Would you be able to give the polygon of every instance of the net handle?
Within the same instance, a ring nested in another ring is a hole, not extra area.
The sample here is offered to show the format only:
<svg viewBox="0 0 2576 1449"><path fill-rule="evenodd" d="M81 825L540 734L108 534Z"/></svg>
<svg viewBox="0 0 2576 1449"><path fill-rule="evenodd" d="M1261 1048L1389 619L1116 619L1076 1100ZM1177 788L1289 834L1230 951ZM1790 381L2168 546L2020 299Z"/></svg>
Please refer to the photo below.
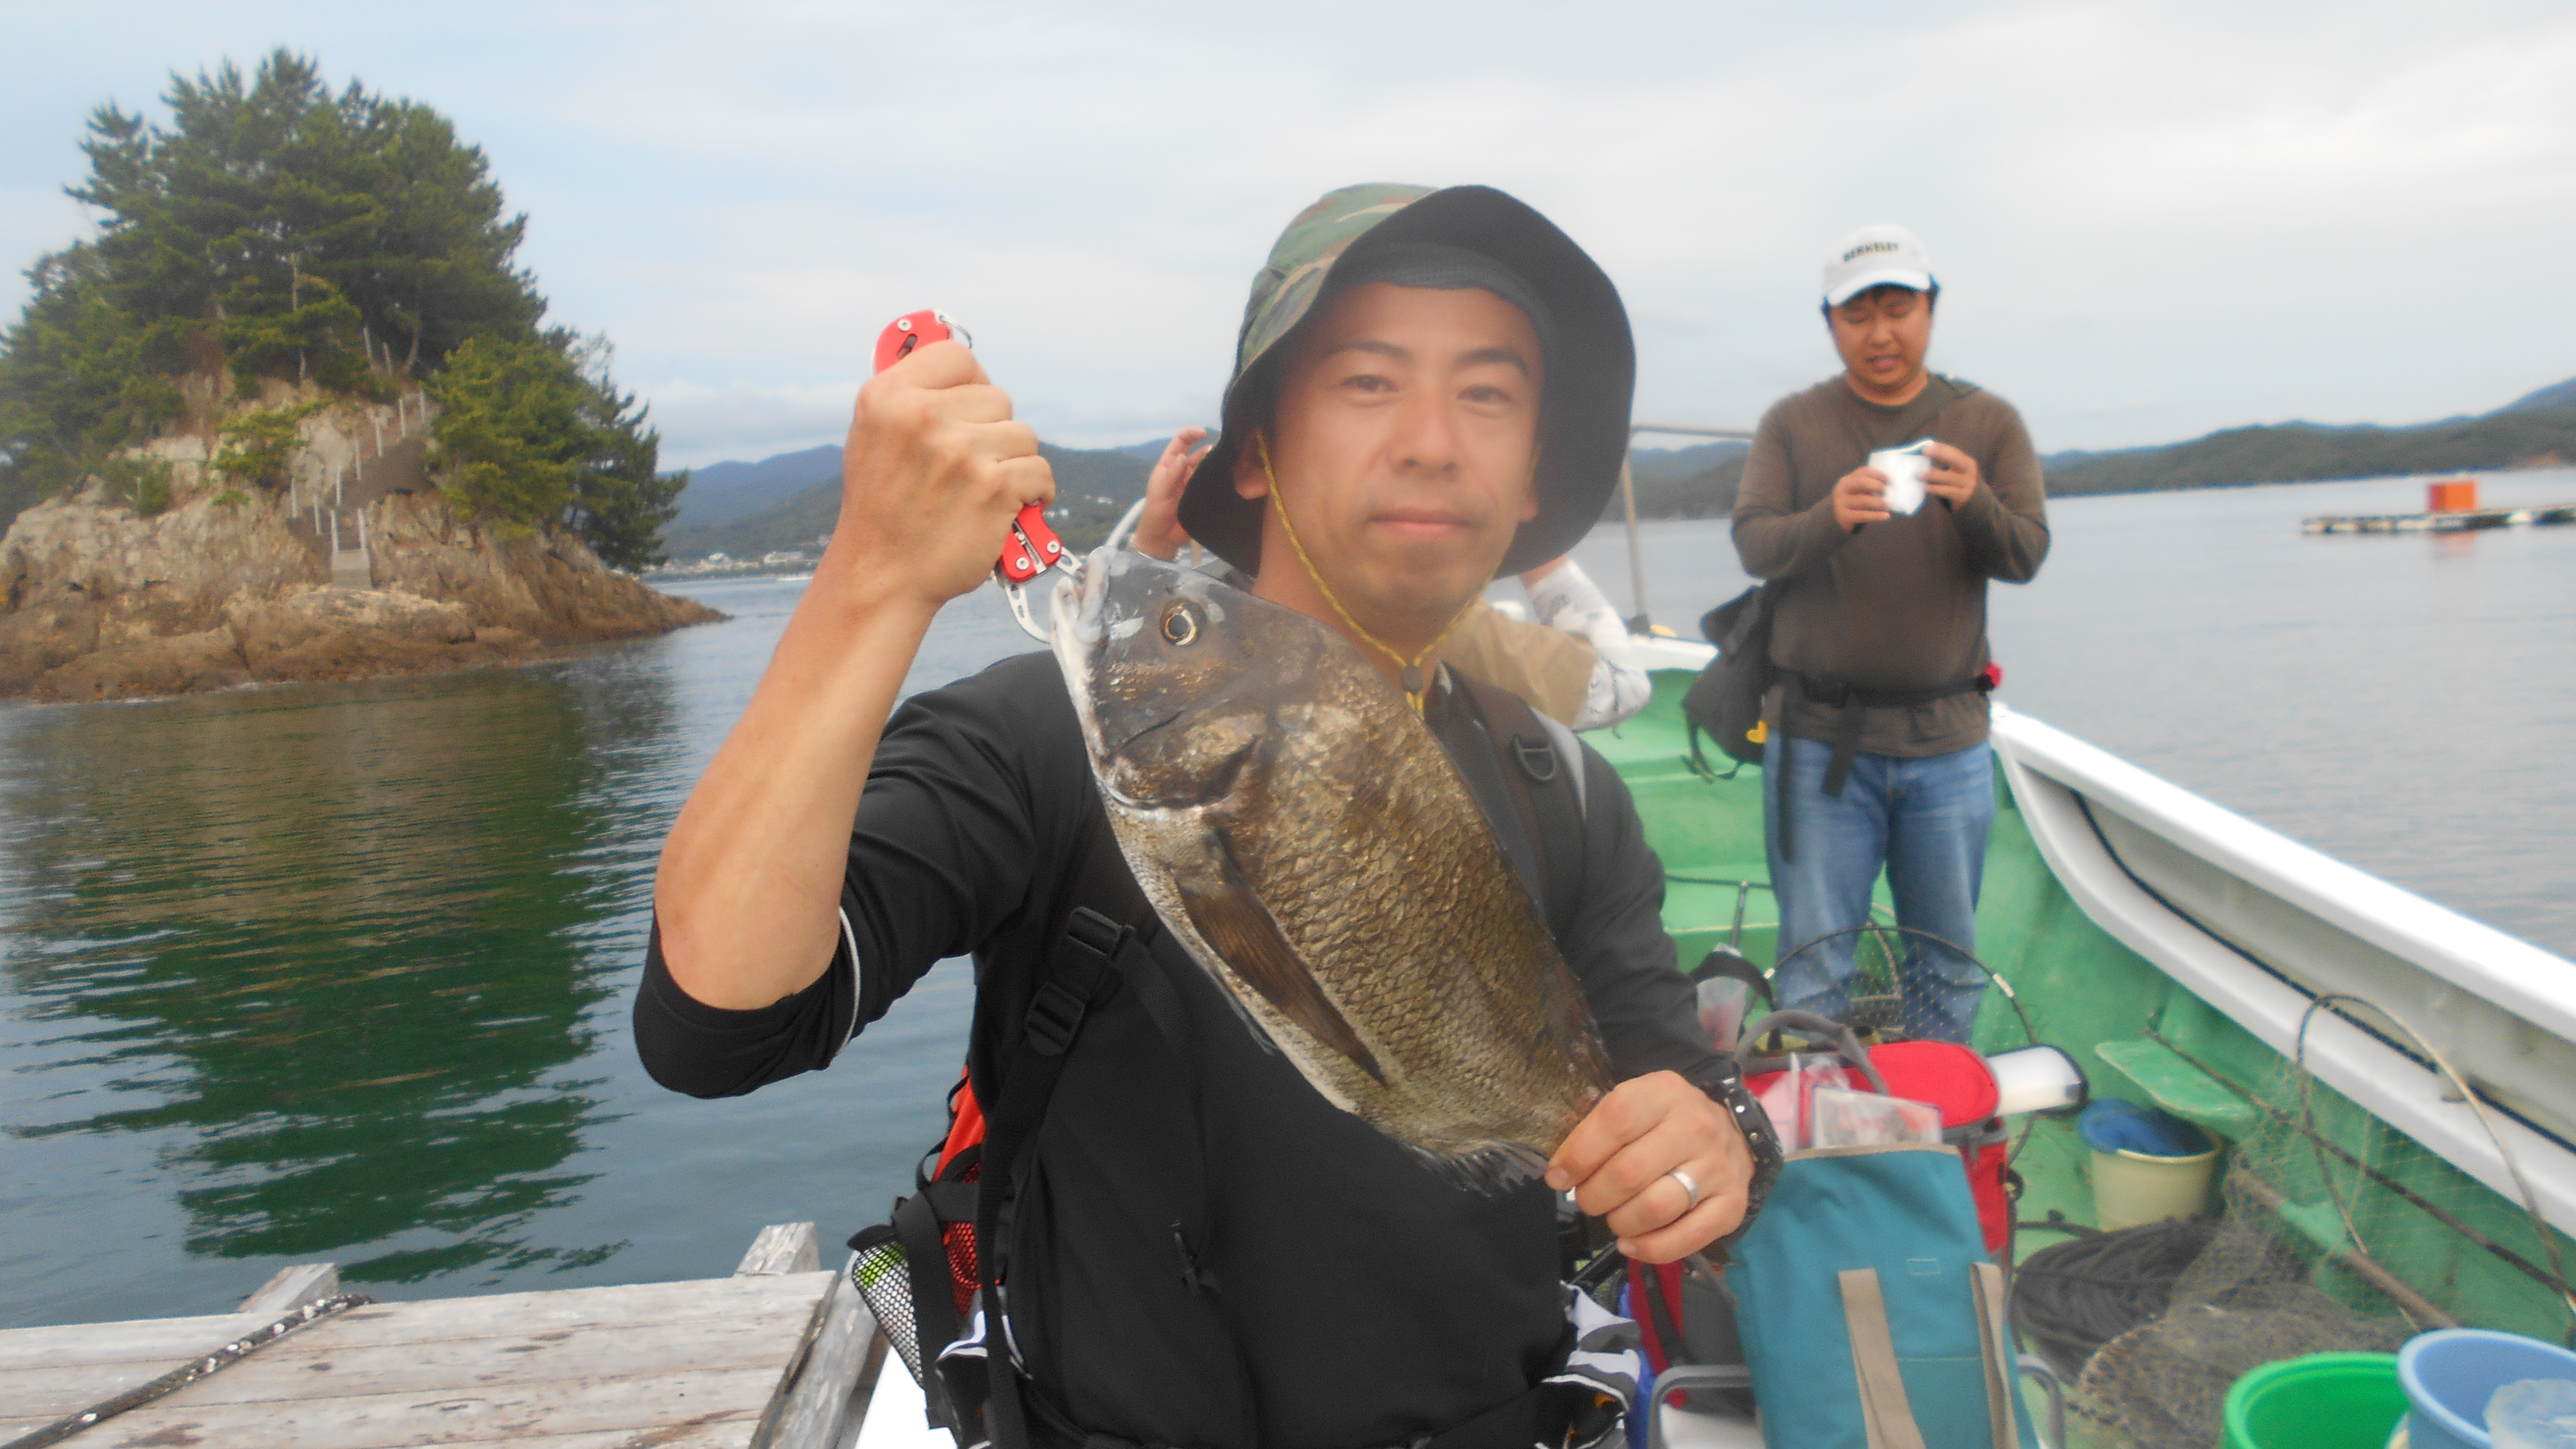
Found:
<svg viewBox="0 0 2576 1449"><path fill-rule="evenodd" d="M1743 1039L1748 1044L1738 1050L1739 1067L1744 1076L1784 1069L1786 1063L1780 1059L1755 1054L1750 1046L1783 1027L1795 1031L1812 1041L1828 1042L1843 1061L1860 1071L1879 1095L1894 1096L1850 1026L1817 1014L1792 1008L1772 1012L1758 1021Z"/></svg>

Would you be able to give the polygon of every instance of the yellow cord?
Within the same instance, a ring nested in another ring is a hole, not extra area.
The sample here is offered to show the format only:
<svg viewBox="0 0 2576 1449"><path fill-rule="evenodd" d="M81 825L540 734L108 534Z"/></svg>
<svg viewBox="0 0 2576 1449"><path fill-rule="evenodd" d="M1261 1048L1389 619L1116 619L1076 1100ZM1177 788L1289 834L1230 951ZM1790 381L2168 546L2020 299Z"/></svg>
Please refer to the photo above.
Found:
<svg viewBox="0 0 2576 1449"><path fill-rule="evenodd" d="M1400 687L1418 717L1426 712L1429 682L1420 667L1470 615L1481 596L1471 597L1446 628L1410 660L1363 626L1351 615L1316 569L1284 507L1282 493L1267 449L1265 432L1257 429L1253 435L1268 487L1269 498L1296 557L1343 624L1360 639L1398 664L1401 672Z"/></svg>

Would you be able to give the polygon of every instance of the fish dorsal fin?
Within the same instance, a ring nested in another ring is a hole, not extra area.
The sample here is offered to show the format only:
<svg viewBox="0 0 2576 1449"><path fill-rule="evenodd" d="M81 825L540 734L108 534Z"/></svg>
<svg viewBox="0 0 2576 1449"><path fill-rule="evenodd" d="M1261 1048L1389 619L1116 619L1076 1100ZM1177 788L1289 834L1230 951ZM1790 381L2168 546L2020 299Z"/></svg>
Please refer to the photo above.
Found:
<svg viewBox="0 0 2576 1449"><path fill-rule="evenodd" d="M1269 1004L1327 1048L1347 1058L1383 1085L1385 1078L1378 1062L1316 980L1248 881L1242 876L1221 836L1213 843L1220 870L1217 882L1178 880L1180 900L1194 928L1226 964Z"/></svg>

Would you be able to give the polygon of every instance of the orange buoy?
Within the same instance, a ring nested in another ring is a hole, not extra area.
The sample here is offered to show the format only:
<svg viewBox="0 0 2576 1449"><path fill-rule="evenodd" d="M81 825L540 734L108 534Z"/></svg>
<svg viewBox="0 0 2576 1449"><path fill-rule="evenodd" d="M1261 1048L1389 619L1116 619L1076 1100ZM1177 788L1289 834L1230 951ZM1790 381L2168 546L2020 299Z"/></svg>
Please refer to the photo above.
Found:
<svg viewBox="0 0 2576 1449"><path fill-rule="evenodd" d="M2477 497L2478 485L2474 478L2464 477L2433 482L2428 485L2428 511L2436 513L2476 511L2478 505Z"/></svg>

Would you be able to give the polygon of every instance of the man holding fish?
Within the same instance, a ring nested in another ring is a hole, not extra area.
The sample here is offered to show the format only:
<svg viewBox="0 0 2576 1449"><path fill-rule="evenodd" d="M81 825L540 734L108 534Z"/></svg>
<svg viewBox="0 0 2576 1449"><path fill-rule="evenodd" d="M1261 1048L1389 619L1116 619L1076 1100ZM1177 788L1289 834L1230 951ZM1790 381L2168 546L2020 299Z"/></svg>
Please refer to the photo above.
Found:
<svg viewBox="0 0 2576 1449"><path fill-rule="evenodd" d="M1440 646L1496 576L1557 557L1598 518L1625 443L1634 354L1616 289L1573 241L1527 206L1489 189L1362 186L1331 193L1291 222L1253 286L1218 440L1193 470L1179 513L1191 536L1255 581L1250 594L1141 554L1100 552L1051 599L1053 648L893 706L937 608L982 583L1012 516L1054 491L1034 436L962 345L923 345L862 389L846 449L843 520L749 707L686 805L664 850L636 1037L657 1080L711 1097L824 1066L940 958L973 952L979 977L973 1085L1000 1138L1010 1087L1048 1056L1043 1124L1002 1174L1011 1209L979 1243L1011 1332L990 1402L1030 1442L1307 1446L1589 1444L1614 1434L1619 1325L1559 1282L1556 1192L1568 1191L1639 1259L1673 1262L1739 1228L1777 1161L1776 1141L1725 1059L1696 1033L1693 999L1659 919L1663 877L1621 781L1595 752L1440 663Z"/></svg>
<svg viewBox="0 0 2576 1449"><path fill-rule="evenodd" d="M1826 265L1823 310L1844 373L1776 403L1757 428L1734 513L1734 540L1746 572L1782 588L1769 641L1779 680L1765 710L1764 766L1770 879L1780 908L1782 957L1772 982L1778 1005L1839 1017L1850 1011L1855 949L1882 866L1908 939L1897 983L1908 1035L1967 1043L1986 986L1985 973L1970 959L1984 852L1995 806L1986 694L1996 681L1986 639L1986 582L2032 579L2049 548L2040 463L2014 407L1976 385L1930 372L1925 364L1939 292L1925 246L1904 227L1877 224L1847 236Z"/></svg>

